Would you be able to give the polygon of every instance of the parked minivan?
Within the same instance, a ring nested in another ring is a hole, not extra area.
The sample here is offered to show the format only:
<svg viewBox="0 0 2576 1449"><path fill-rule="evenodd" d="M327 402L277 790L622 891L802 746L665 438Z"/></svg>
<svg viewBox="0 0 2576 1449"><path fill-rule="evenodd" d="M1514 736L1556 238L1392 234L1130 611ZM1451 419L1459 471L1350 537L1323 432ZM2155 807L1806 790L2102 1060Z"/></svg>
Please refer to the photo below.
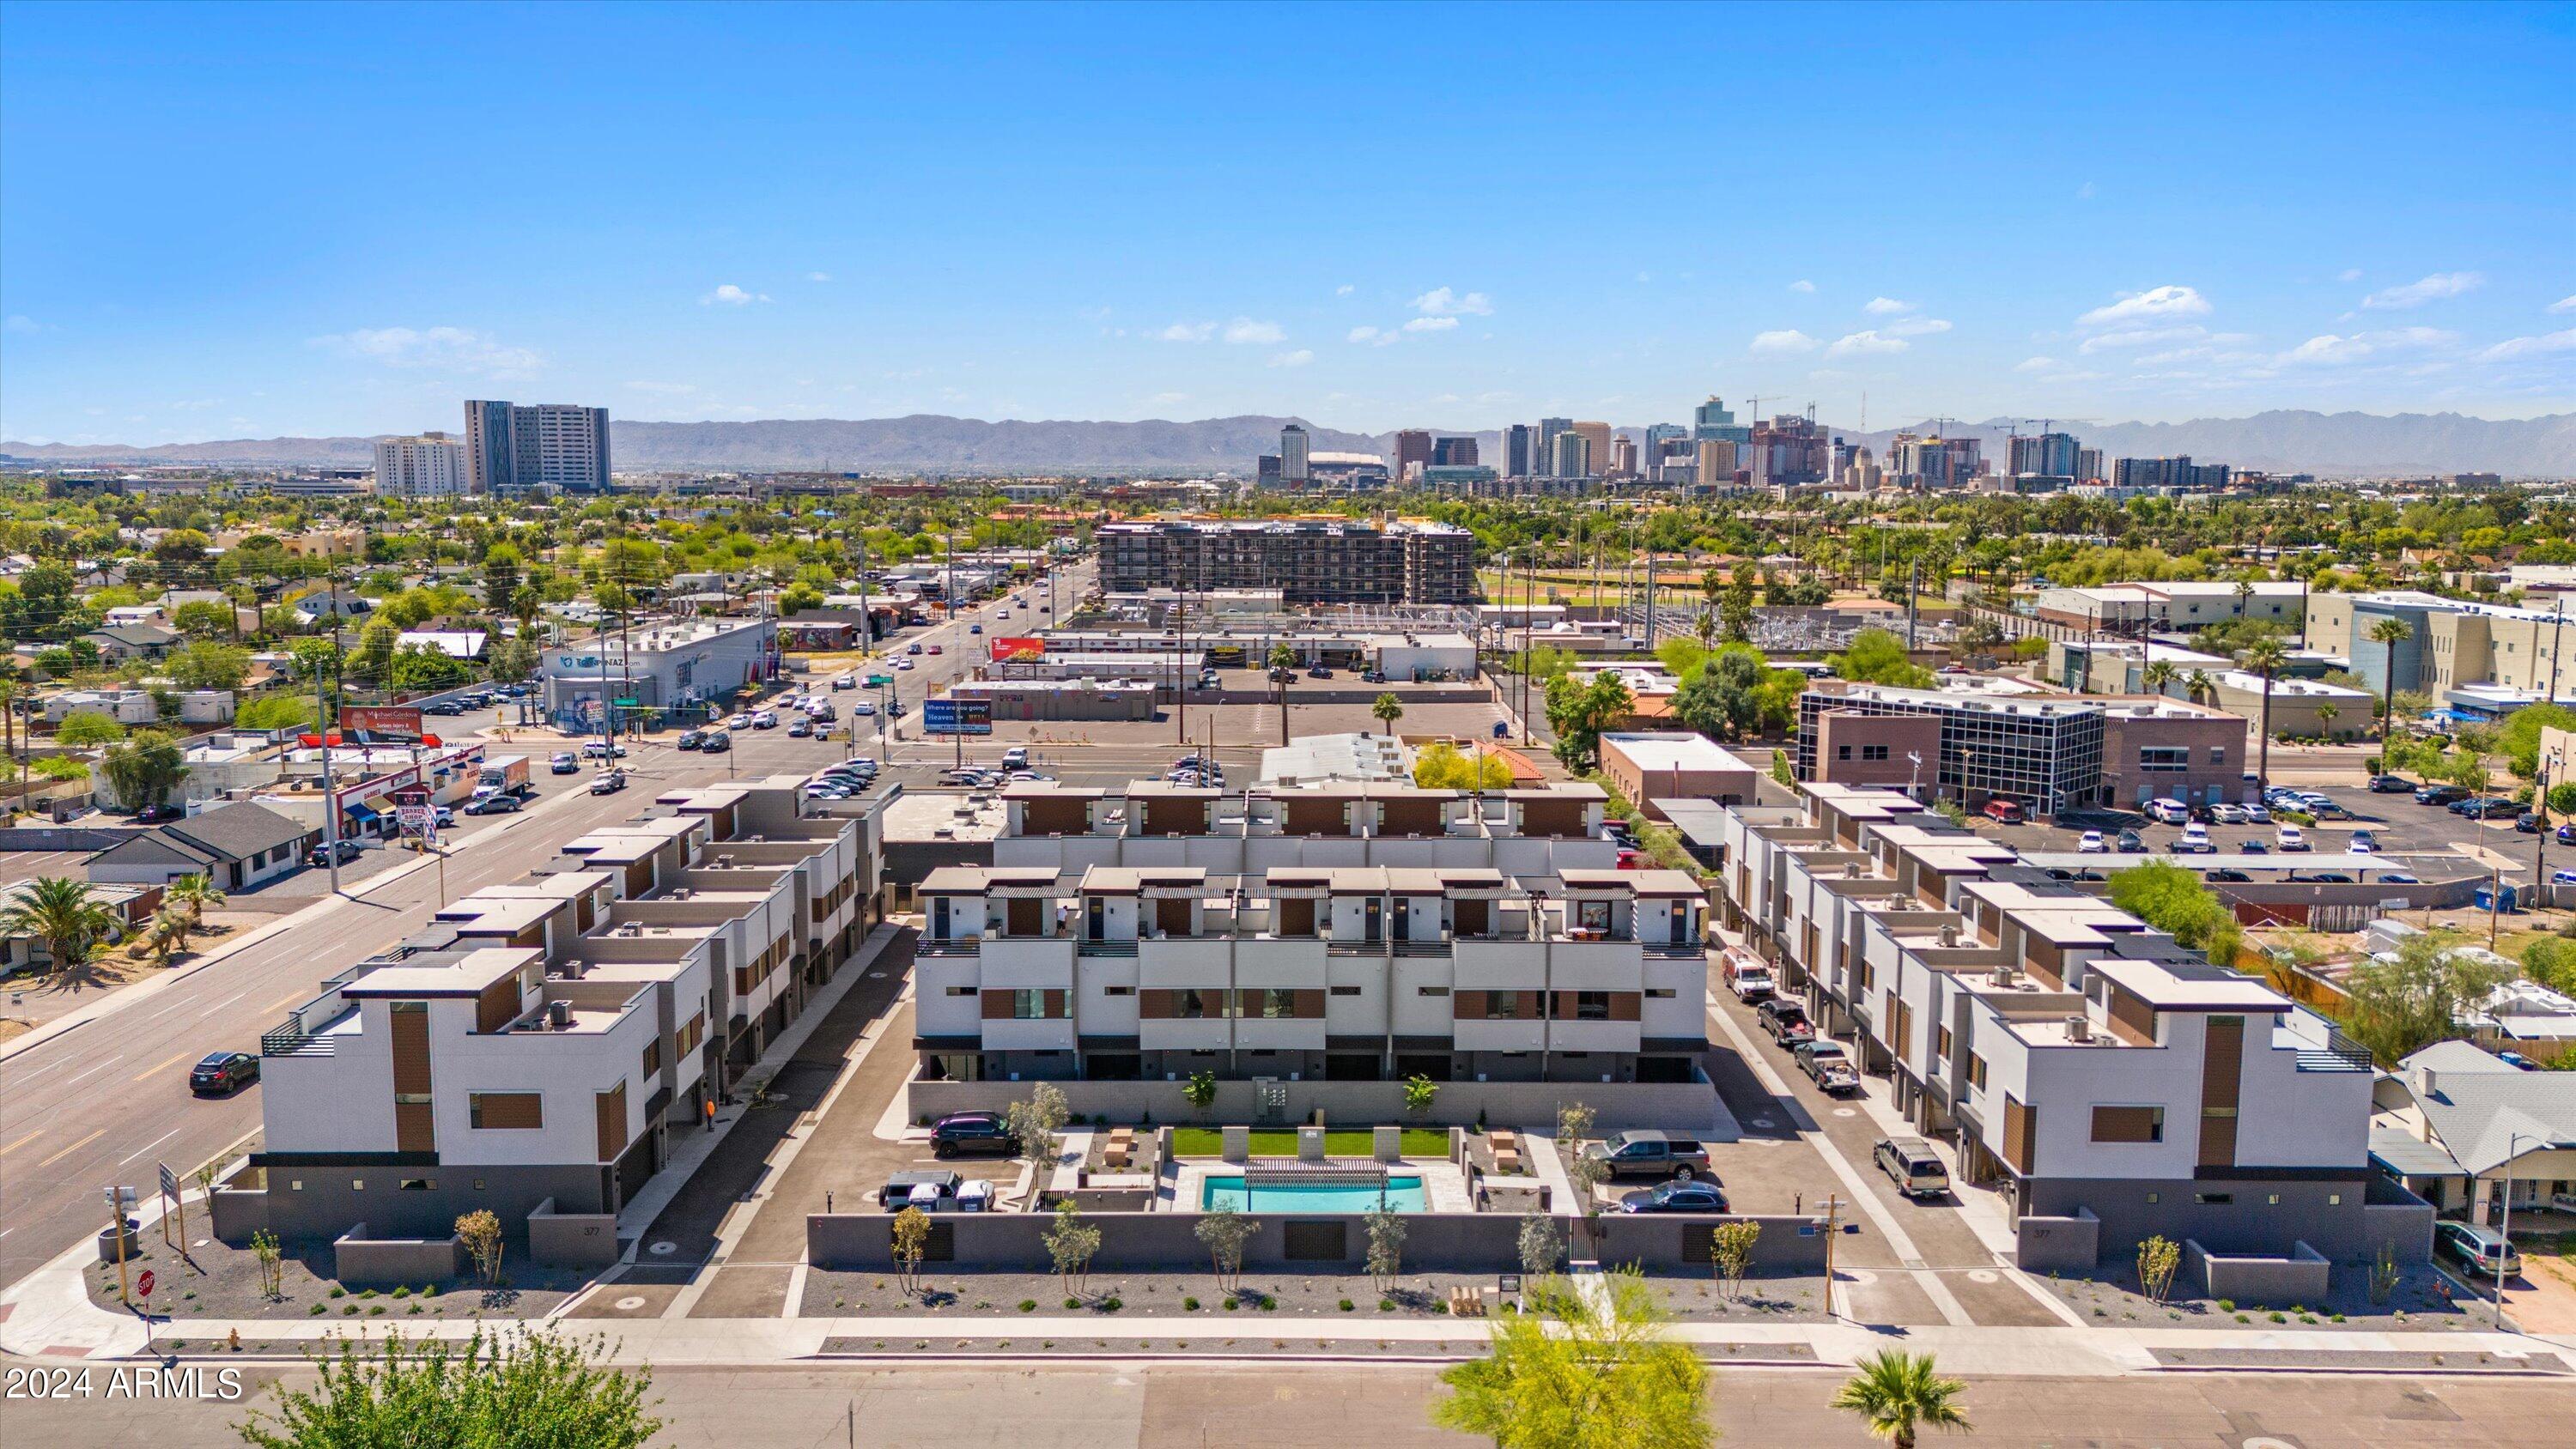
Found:
<svg viewBox="0 0 2576 1449"><path fill-rule="evenodd" d="M1899 1193L1911 1197L1928 1197L1946 1194L1951 1189L1946 1167L1926 1142L1915 1138L1889 1138L1876 1142L1873 1155L1877 1166L1891 1177Z"/></svg>

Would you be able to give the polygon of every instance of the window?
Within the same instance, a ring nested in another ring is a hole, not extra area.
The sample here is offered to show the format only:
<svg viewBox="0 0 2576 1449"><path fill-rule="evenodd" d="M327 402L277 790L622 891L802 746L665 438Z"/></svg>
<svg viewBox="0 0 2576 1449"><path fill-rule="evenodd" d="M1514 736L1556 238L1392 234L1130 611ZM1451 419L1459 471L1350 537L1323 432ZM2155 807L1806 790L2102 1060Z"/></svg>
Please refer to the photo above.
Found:
<svg viewBox="0 0 2576 1449"><path fill-rule="evenodd" d="M643 1074L649 1076L659 1073L661 1062L661 1040L657 1037L646 1045L642 1053L641 1068Z"/></svg>
<svg viewBox="0 0 2576 1449"><path fill-rule="evenodd" d="M1136 988L1131 986L1113 985L1104 988L1104 995L1110 997L1129 997L1135 994Z"/></svg>
<svg viewBox="0 0 2576 1449"><path fill-rule="evenodd" d="M536 1092L469 1093L469 1122L474 1129L539 1129L543 1128L542 1095Z"/></svg>
<svg viewBox="0 0 2576 1449"><path fill-rule="evenodd" d="M1674 999L1678 996L1675 988L1646 988L1643 993L1644 999Z"/></svg>
<svg viewBox="0 0 2576 1449"><path fill-rule="evenodd" d="M1574 994L1575 998L1573 1019L1579 1021L1608 1021L1610 1013L1610 993L1603 991L1579 991Z"/></svg>
<svg viewBox="0 0 2576 1449"><path fill-rule="evenodd" d="M2106 1144L2138 1144L2161 1143L2164 1139L2164 1109L2159 1106L2135 1106L2095 1105L2092 1113L2091 1142Z"/></svg>
<svg viewBox="0 0 2576 1449"><path fill-rule="evenodd" d="M1329 988L1331 995L1336 996L1356 997L1363 994L1363 988L1356 985L1336 985Z"/></svg>
<svg viewBox="0 0 2576 1449"><path fill-rule="evenodd" d="M1952 1055L1953 1035L1952 1029L1945 1025L1938 1027L1936 1032L1935 1053L1937 1057L1945 1059Z"/></svg>
<svg viewBox="0 0 2576 1449"><path fill-rule="evenodd" d="M1862 745L1861 755L1862 761L1887 761L1890 756L1890 747L1884 744Z"/></svg>
<svg viewBox="0 0 2576 1449"><path fill-rule="evenodd" d="M1018 1020L1042 1020L1047 1018L1046 1007L1046 993L1039 989L1021 989L1012 991L1012 1018Z"/></svg>
<svg viewBox="0 0 2576 1449"><path fill-rule="evenodd" d="M1417 988L1417 995L1424 998L1441 997L1446 997L1450 995L1450 988L1445 986L1422 986Z"/></svg>
<svg viewBox="0 0 2576 1449"><path fill-rule="evenodd" d="M2227 749L2223 747L2213 747L2210 751L2210 763L2214 766L2222 766L2226 763Z"/></svg>
<svg viewBox="0 0 2576 1449"><path fill-rule="evenodd" d="M1852 747L1848 745L1837 746L1837 759L1841 761L1849 761L1852 757Z"/></svg>
<svg viewBox="0 0 2576 1449"><path fill-rule="evenodd" d="M1987 1084L1986 1064L1982 1057L1972 1051L1966 1055L1966 1071L1967 1079L1973 1088L1983 1090Z"/></svg>
<svg viewBox="0 0 2576 1449"><path fill-rule="evenodd" d="M1577 901L1578 925L1584 930L1606 932L1611 928L1612 907L1609 901Z"/></svg>
<svg viewBox="0 0 2576 1449"><path fill-rule="evenodd" d="M2195 1193L2195 1203L2201 1205L2232 1205L2233 1193L2215 1192L2213 1193Z"/></svg>
<svg viewBox="0 0 2576 1449"><path fill-rule="evenodd" d="M1196 1020L1216 1018L1224 1015L1221 992L1183 987L1172 994L1172 1013L1175 1018Z"/></svg>
<svg viewBox="0 0 2576 1449"><path fill-rule="evenodd" d="M949 997L974 997L980 994L977 988L968 986L951 986L944 989L944 994Z"/></svg>
<svg viewBox="0 0 2576 1449"><path fill-rule="evenodd" d="M300 1192L304 1190L304 1185L301 1179L290 1179L288 1185L289 1190L295 1192Z"/></svg>
<svg viewBox="0 0 2576 1449"><path fill-rule="evenodd" d="M1518 1019L1518 993L1511 991L1489 991L1484 994L1486 1020L1509 1020Z"/></svg>
<svg viewBox="0 0 2576 1449"><path fill-rule="evenodd" d="M353 1178L350 1183L351 1191L356 1192L364 1190L364 1180L361 1178Z"/></svg>
<svg viewBox="0 0 2576 1449"><path fill-rule="evenodd" d="M1260 1018L1271 1020L1290 1019L1295 1016L1295 994L1293 990L1277 988L1262 988L1252 991L1252 1004Z"/></svg>
<svg viewBox="0 0 2576 1449"><path fill-rule="evenodd" d="M2180 773L2188 770L2189 748L2184 746L2146 746L2140 748L2138 766L2141 773Z"/></svg>

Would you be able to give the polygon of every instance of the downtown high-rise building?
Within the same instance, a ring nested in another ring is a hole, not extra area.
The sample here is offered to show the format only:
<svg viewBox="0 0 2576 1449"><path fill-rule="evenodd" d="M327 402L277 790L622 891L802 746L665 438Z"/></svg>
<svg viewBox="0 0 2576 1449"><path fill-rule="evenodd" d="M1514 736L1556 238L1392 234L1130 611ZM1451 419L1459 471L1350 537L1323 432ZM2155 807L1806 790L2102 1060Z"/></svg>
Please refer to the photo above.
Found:
<svg viewBox="0 0 2576 1449"><path fill-rule="evenodd" d="M1571 430L1574 425L1571 418L1542 418L1538 426L1537 451L1534 461L1534 475L1568 476L1557 472L1555 465L1557 454L1557 439Z"/></svg>
<svg viewBox="0 0 2576 1449"><path fill-rule="evenodd" d="M385 497L438 497L463 495L469 491L471 480L466 448L458 439L440 432L418 436L379 439L374 445L376 493Z"/></svg>
<svg viewBox="0 0 2576 1449"><path fill-rule="evenodd" d="M1584 473L1563 476L1595 476L1608 473L1612 468L1614 460L1612 443L1613 431L1609 423L1584 421L1573 424L1572 431L1586 439L1588 467Z"/></svg>
<svg viewBox="0 0 2576 1449"><path fill-rule="evenodd" d="M585 493L605 493L611 489L610 423L606 409L563 404L519 405L504 401L470 400L465 403L465 452L471 493L502 494L546 488Z"/></svg>
<svg viewBox="0 0 2576 1449"><path fill-rule="evenodd" d="M1510 478L1525 478L1535 476L1545 470L1535 467L1537 442L1536 431L1527 424L1511 424L1503 431L1504 476Z"/></svg>
<svg viewBox="0 0 2576 1449"><path fill-rule="evenodd" d="M1473 466L1480 462L1478 439L1468 436L1442 436L1432 440L1430 462L1431 466L1450 467Z"/></svg>
<svg viewBox="0 0 2576 1449"><path fill-rule="evenodd" d="M1555 435L1549 475L1559 478L1585 478L1593 476L1594 466L1590 439L1582 433L1570 429Z"/></svg>
<svg viewBox="0 0 2576 1449"><path fill-rule="evenodd" d="M1281 432L1280 456L1280 476L1283 483L1292 486L1306 484L1311 478L1309 434L1302 426L1292 422L1284 426Z"/></svg>
<svg viewBox="0 0 2576 1449"><path fill-rule="evenodd" d="M1704 439L1696 442L1696 475L1699 486L1710 488L1721 488L1733 484L1738 466L1738 444L1726 439Z"/></svg>
<svg viewBox="0 0 2576 1449"><path fill-rule="evenodd" d="M1689 429L1677 424L1658 423L1648 425L1644 430L1642 450L1643 461L1649 470L1667 458L1688 455L1691 450L1685 446L1692 436Z"/></svg>
<svg viewBox="0 0 2576 1449"><path fill-rule="evenodd" d="M1434 446L1431 432L1419 429L1406 429L1397 431L1394 438L1394 455L1391 460L1393 476L1399 482L1408 479L1418 466L1426 466L1434 461Z"/></svg>
<svg viewBox="0 0 2576 1449"><path fill-rule="evenodd" d="M2049 432L2033 436L2013 436L2009 445L2009 474L2015 477L2034 475L2043 477L2079 479L2081 446L2073 435L2060 432Z"/></svg>
<svg viewBox="0 0 2576 1449"><path fill-rule="evenodd" d="M1752 441L1752 427L1737 424L1733 411L1726 408L1719 396L1711 395L1707 402L1695 408L1691 436L1695 441L1723 440L1742 445Z"/></svg>
<svg viewBox="0 0 2576 1449"><path fill-rule="evenodd" d="M2080 483L2093 484L2106 481L2105 460L2102 448L2078 448L2078 461L2075 475Z"/></svg>

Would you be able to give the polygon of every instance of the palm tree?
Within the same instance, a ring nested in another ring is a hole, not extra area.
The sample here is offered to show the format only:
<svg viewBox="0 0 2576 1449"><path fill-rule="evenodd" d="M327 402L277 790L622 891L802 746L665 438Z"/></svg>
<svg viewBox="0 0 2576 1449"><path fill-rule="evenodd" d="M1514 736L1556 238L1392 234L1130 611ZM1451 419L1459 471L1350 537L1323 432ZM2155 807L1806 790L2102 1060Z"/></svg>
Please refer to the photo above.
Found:
<svg viewBox="0 0 2576 1449"><path fill-rule="evenodd" d="M1379 695L1371 705L1370 712L1379 722L1387 726L1391 735L1395 724L1405 712L1400 699L1390 691Z"/></svg>
<svg viewBox="0 0 2576 1449"><path fill-rule="evenodd" d="M210 877L202 874L179 877L165 888L165 902L185 908L190 929L202 928L204 911L211 908L219 908L226 903L226 894L212 884Z"/></svg>
<svg viewBox="0 0 2576 1449"><path fill-rule="evenodd" d="M2384 743L2390 736L2394 727L2393 705L2394 663L2394 647L2412 638L2412 628L2404 619L2391 616L2373 623L2366 632L2367 639L2383 646L2383 700L2381 737Z"/></svg>
<svg viewBox="0 0 2576 1449"><path fill-rule="evenodd" d="M2274 675L2287 661L2287 650L2278 638L2262 638L2237 655L2240 665L2261 675L2263 680L2260 758L2258 766L2258 784L2268 790L2268 749L2271 736L2270 709Z"/></svg>
<svg viewBox="0 0 2576 1449"><path fill-rule="evenodd" d="M53 971L58 973L88 961L92 948L115 929L115 915L93 895L89 883L66 877L41 877L20 888L8 908L0 913L0 929L10 934L37 938L45 943Z"/></svg>
<svg viewBox="0 0 2576 1449"><path fill-rule="evenodd" d="M2246 617L2247 609L2255 593L2255 588L2251 579L2240 579L2234 591L2237 605L2237 618L2241 620Z"/></svg>
<svg viewBox="0 0 2576 1449"><path fill-rule="evenodd" d="M2317 706L2315 713L2321 727L2321 731L2329 741L2333 738L2331 726L2334 719L2339 712L2335 706L2330 703L2322 703Z"/></svg>
<svg viewBox="0 0 2576 1449"><path fill-rule="evenodd" d="M2171 660L2156 660L2146 665L2141 674L2142 683L2151 691L2161 696L2166 694L2169 688L2182 672Z"/></svg>
<svg viewBox="0 0 2576 1449"><path fill-rule="evenodd" d="M1918 1425L1928 1425L1947 1431L1968 1432L1973 1428L1957 1403L1965 1390L1964 1382L1938 1376L1932 1354L1911 1355L1891 1348L1858 1362L1859 1372L1844 1384L1832 1404L1861 1416L1872 1436L1888 1440L1897 1449L1914 1449Z"/></svg>
<svg viewBox="0 0 2576 1449"><path fill-rule="evenodd" d="M1292 648L1284 643L1273 644L1268 656L1268 666L1274 677L1274 684L1280 711L1281 743L1283 748L1289 743L1287 707L1285 699L1286 675L1281 671L1294 671L1296 656Z"/></svg>
<svg viewBox="0 0 2576 1449"><path fill-rule="evenodd" d="M2192 701L2198 702L2215 697L2216 683L2214 677L2204 670L2195 669L2190 672L2185 680L2186 693Z"/></svg>

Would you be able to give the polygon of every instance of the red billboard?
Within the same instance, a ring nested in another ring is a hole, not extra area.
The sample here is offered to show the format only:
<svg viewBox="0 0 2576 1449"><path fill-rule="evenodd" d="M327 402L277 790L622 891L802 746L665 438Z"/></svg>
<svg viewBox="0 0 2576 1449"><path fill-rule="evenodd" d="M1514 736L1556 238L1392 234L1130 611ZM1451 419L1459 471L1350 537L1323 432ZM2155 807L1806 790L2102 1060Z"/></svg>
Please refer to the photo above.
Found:
<svg viewBox="0 0 2576 1449"><path fill-rule="evenodd" d="M1042 661L1046 654L1045 640L1037 637L995 637L991 644L991 659L996 663L1019 661Z"/></svg>
<svg viewBox="0 0 2576 1449"><path fill-rule="evenodd" d="M339 714L343 733L370 743L419 743L424 736L423 711L417 707L371 706L344 706Z"/></svg>

